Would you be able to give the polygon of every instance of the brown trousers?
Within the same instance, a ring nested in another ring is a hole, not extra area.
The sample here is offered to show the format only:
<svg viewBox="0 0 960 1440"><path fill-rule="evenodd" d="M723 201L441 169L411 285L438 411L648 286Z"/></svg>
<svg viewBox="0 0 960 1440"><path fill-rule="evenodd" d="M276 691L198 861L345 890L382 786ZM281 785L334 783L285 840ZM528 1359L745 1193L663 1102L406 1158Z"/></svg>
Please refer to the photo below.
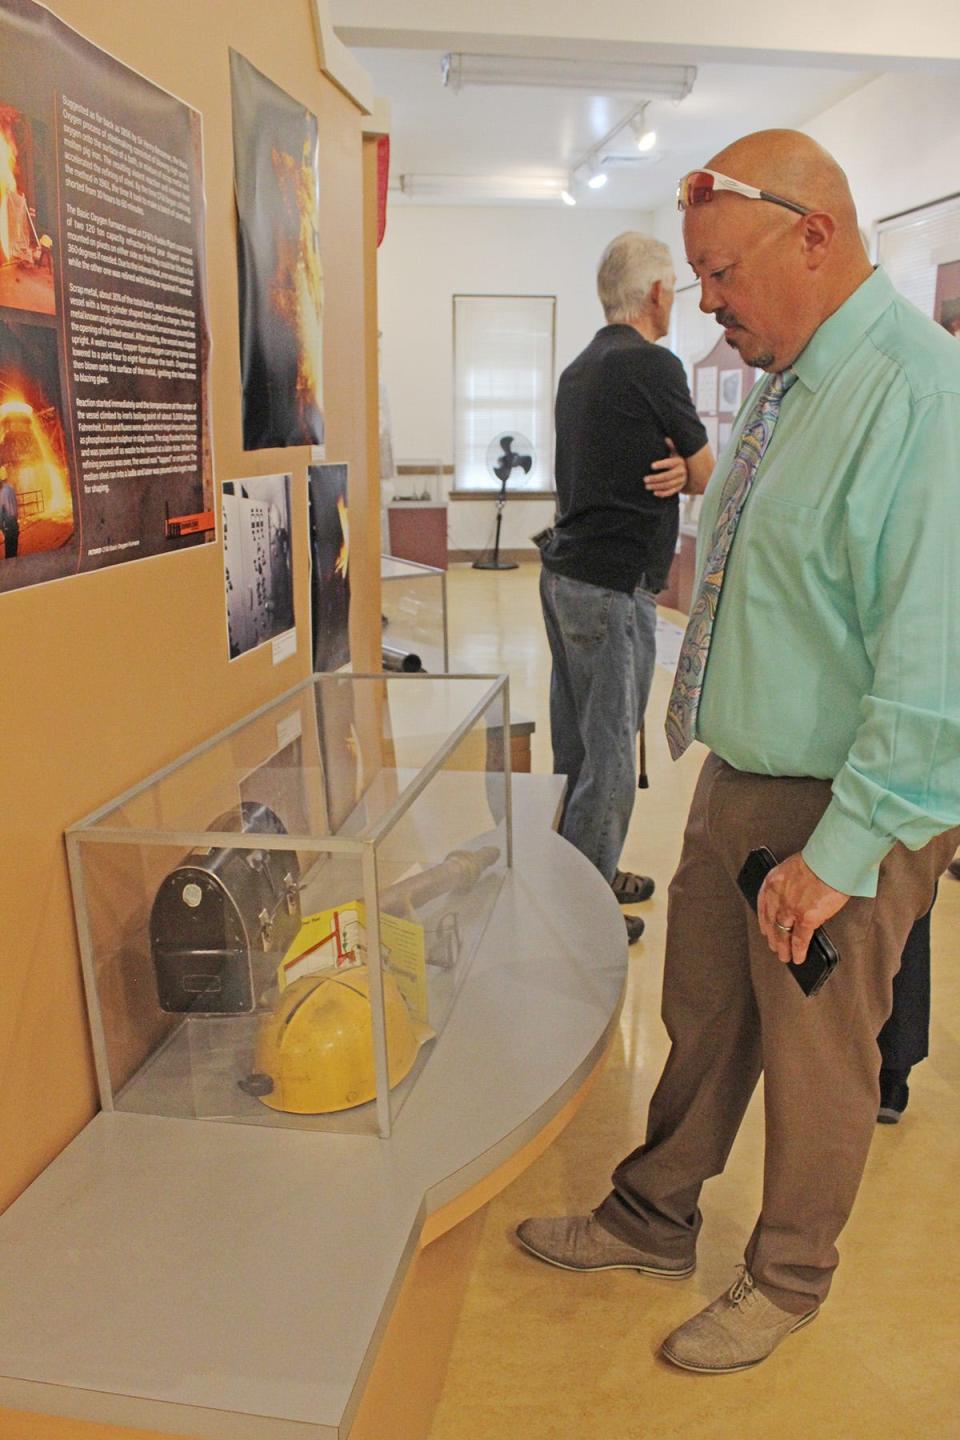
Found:
<svg viewBox="0 0 960 1440"><path fill-rule="evenodd" d="M746 1263L767 1298L787 1310L802 1314L825 1298L837 1263L836 1241L852 1209L875 1128L879 1099L877 1036L892 1010L892 984L910 928L932 903L935 884L960 842L960 829L946 832L915 853L897 843L883 862L876 899L852 898L825 927L840 955L840 964L818 995L808 998L768 947L734 880L749 850L766 844L781 860L802 849L831 798L829 781L746 775L710 754L703 768L691 807L679 866L670 888L662 1015L673 1046L649 1110L646 1142L617 1166L613 1191L596 1212L606 1229L656 1255L692 1256L701 1224L698 1202L703 1181L722 1171L761 1071L764 1075L765 1151L762 1210L746 1250Z"/></svg>

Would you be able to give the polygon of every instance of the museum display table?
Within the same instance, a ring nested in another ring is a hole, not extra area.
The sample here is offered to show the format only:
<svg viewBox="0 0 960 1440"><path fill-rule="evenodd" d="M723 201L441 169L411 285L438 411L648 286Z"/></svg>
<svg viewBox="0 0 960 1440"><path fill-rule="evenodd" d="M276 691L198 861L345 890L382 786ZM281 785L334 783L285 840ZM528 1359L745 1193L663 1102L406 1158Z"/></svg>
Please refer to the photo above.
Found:
<svg viewBox="0 0 960 1440"><path fill-rule="evenodd" d="M343 1440L352 1433L389 1440L411 1432L363 1406L399 1295L422 1246L477 1208L529 1161L568 1115L601 1061L617 1019L628 959L621 913L597 872L551 829L561 796L555 777L520 775L514 781L515 858L435 1050L395 1123L391 1138L118 1112L98 1114L0 1220L0 1404L13 1410L219 1440ZM0 1411L0 1435L36 1434L15 1418Z"/></svg>

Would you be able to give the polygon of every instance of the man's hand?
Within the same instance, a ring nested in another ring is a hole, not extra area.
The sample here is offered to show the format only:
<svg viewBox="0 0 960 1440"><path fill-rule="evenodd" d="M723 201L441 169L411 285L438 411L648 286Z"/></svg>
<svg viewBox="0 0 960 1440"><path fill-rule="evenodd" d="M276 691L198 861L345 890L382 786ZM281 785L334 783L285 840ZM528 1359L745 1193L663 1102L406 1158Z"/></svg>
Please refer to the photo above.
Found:
<svg viewBox="0 0 960 1440"><path fill-rule="evenodd" d="M771 949L782 962L804 963L813 931L833 916L847 903L849 896L823 883L806 864L798 852L780 864L767 875L759 894L757 911L760 928Z"/></svg>
<svg viewBox="0 0 960 1440"><path fill-rule="evenodd" d="M677 454L673 441L667 438L666 442L670 453L665 459L652 462L652 473L644 477L644 486L659 498L668 498L683 491L687 484L688 476L686 461Z"/></svg>

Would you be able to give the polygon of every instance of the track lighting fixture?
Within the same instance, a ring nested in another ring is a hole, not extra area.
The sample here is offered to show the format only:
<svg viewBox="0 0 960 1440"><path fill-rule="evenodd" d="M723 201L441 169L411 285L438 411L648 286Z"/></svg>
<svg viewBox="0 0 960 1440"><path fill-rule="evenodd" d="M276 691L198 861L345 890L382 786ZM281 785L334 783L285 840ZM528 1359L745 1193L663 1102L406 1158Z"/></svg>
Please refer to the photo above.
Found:
<svg viewBox="0 0 960 1440"><path fill-rule="evenodd" d="M647 106L645 103L639 114L630 122L635 137L637 149L642 153L647 153L655 147L657 139L657 131L647 124L646 117Z"/></svg>

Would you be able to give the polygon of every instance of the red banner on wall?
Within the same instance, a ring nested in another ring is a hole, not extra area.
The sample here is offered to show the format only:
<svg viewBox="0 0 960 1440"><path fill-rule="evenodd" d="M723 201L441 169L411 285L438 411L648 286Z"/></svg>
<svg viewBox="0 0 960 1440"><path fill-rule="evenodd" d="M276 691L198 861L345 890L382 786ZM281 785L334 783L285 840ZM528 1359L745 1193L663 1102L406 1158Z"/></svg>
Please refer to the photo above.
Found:
<svg viewBox="0 0 960 1440"><path fill-rule="evenodd" d="M387 198L389 174L390 146L389 136L379 136L377 142L377 195L378 213L377 246L381 244L385 235L387 212Z"/></svg>

